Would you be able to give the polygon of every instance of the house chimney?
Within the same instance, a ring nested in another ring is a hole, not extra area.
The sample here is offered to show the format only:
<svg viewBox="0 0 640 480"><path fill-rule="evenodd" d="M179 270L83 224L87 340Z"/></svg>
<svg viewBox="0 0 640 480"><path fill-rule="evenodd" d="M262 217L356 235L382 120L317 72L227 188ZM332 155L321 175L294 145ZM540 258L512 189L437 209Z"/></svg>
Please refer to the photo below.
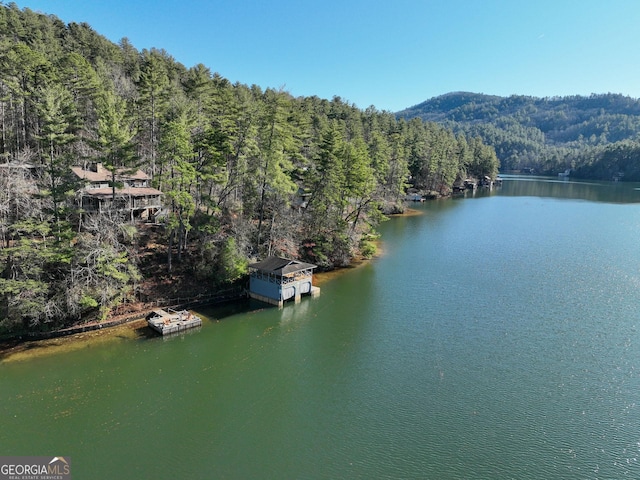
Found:
<svg viewBox="0 0 640 480"><path fill-rule="evenodd" d="M98 162L93 162L89 164L89 166L88 170L96 173L100 173L103 171L103 167L102 163Z"/></svg>

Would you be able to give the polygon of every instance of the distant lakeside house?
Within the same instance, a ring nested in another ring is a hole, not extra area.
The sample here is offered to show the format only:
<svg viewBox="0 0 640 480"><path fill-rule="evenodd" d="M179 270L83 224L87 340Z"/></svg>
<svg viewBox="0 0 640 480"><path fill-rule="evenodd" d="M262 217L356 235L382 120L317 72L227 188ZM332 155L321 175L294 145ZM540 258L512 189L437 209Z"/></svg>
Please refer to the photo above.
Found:
<svg viewBox="0 0 640 480"><path fill-rule="evenodd" d="M72 167L72 171L78 178L86 183L85 187L78 192L78 204L84 212L102 212L110 210L126 211L131 219L150 220L158 214L162 207L161 198L163 194L160 190L150 187L151 177L141 170L132 171L121 168L115 170L115 175L100 163L91 163L84 167L80 166ZM116 185L115 191L111 183L115 180Z"/></svg>

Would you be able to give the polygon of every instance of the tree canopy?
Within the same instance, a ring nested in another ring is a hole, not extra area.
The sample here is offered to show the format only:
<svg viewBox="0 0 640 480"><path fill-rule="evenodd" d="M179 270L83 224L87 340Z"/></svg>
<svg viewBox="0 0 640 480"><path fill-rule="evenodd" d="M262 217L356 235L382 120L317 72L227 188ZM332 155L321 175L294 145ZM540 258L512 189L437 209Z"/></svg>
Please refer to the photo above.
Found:
<svg viewBox="0 0 640 480"><path fill-rule="evenodd" d="M498 163L495 152L477 137L458 135L434 123L402 119L373 107L362 110L340 98L294 97L286 91L230 82L201 63L188 69L161 49L137 51L125 37L116 45L84 23L65 24L54 16L41 14L9 4L0 6L0 302L0 330L52 329L91 318L104 318L112 307L140 296L140 286L153 277L170 283L192 278L200 285L217 288L242 278L250 261L272 254L304 259L326 269L348 264L356 256L371 255L375 227L385 214L401 211L406 187L447 194L455 181L471 175L496 175ZM115 203L119 172L140 170L152 177L153 185L164 192L163 207L152 228L136 223ZM111 175L112 206L100 212L83 211L76 195L80 186L69 169L99 162Z"/></svg>
<svg viewBox="0 0 640 480"><path fill-rule="evenodd" d="M541 98L514 95L509 97L503 97L463 92L456 92L434 98L397 113L400 118L419 118L425 121L434 121L459 134L482 138L483 142L493 146L504 170L533 169L539 173L555 175L568 169L573 170L573 176L605 180L618 179L640 181L640 100L617 94L593 94L589 96L576 96Z"/></svg>

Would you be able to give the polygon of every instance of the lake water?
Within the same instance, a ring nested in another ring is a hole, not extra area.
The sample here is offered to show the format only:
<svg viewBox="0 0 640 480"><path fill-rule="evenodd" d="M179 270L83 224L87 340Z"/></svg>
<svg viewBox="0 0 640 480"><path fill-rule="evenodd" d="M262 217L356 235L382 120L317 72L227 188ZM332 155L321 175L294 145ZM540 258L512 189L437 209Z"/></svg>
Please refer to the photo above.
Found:
<svg viewBox="0 0 640 480"><path fill-rule="evenodd" d="M381 226L384 255L323 284L321 296L280 310L254 303L198 312L207 317L201 330L176 337L116 341L67 353L0 364L0 455L54 455L70 457L74 478L235 479L605 479L640 478L640 186L632 184L560 182L555 179L507 177L502 187L470 197L415 204L421 215L393 218Z"/></svg>

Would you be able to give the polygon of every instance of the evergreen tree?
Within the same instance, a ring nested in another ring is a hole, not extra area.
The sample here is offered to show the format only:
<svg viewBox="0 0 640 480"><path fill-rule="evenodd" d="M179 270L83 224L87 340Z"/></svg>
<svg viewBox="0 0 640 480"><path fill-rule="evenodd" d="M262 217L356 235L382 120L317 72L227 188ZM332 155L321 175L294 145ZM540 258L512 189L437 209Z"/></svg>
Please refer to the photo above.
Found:
<svg viewBox="0 0 640 480"><path fill-rule="evenodd" d="M286 121L287 100L281 93L271 90L267 90L264 95L264 103L260 118L258 133L258 149L259 155L255 158L254 171L257 175L258 207L258 224L257 229L256 252L261 252L263 237L263 225L269 204L289 204L291 195L296 191L296 186L290 176L293 166L289 156L293 148L293 137L291 127ZM272 208L272 214L276 211Z"/></svg>
<svg viewBox="0 0 640 480"><path fill-rule="evenodd" d="M345 145L344 158L342 166L343 170L342 179L343 179L342 192L343 217L345 224L349 226L350 234L362 233L362 224L368 221L373 214L373 223L377 223L380 217L376 214L379 208L379 204L375 196L376 181L374 172L365 142L362 138L357 138ZM357 244L359 238L355 237L353 243Z"/></svg>
<svg viewBox="0 0 640 480"><path fill-rule="evenodd" d="M170 201L171 207L166 227L168 235L168 249L167 264L169 273L173 268L173 252L174 237L178 236L178 255L179 261L186 246L188 232L191 228L190 221L195 212L195 202L191 192L196 183L196 168L191 162L193 155L193 147L191 141L187 116L185 112L181 112L178 116L165 125L162 132L160 145L161 157L167 173L167 178L165 182L165 194Z"/></svg>
<svg viewBox="0 0 640 480"><path fill-rule="evenodd" d="M142 156L148 158L152 175L157 171L156 164L160 125L161 120L168 107L168 101L169 77L166 65L158 50L145 51L142 54L142 59L140 78L138 83L139 97L138 103L139 113L139 131L142 136L140 141Z"/></svg>
<svg viewBox="0 0 640 480"><path fill-rule="evenodd" d="M58 236L61 235L60 219L63 213L61 209L65 206L65 200L68 194L73 195L73 190L77 185L72 181L70 168L73 160L68 147L76 138L75 131L78 127L77 120L76 105L68 91L59 84L39 89L39 100L38 104L41 121L41 132L39 136L45 155L45 164L49 179L49 192L53 205L53 215L55 222Z"/></svg>
<svg viewBox="0 0 640 480"><path fill-rule="evenodd" d="M498 162L488 137L520 163L537 154L539 139L560 126L564 111L547 116L545 133L526 123L535 116L534 110L518 110L519 121L495 116L491 107L467 108L460 115L495 119L501 126L474 124L465 136L433 123L402 119L371 107L363 111L341 98L295 97L286 92L230 82L201 63L187 70L162 49L137 51L125 37L116 46L82 23L71 24L12 5L0 7L0 326L31 329L108 314L108 310L134 292L140 277L135 266L135 227L124 219L120 176L142 168L165 193L164 237L158 241L166 252L170 275L195 274L212 286L238 280L246 271L247 260L272 254L303 257L325 269L347 264L358 254L370 254L373 246L368 242L383 214L402 211L407 185L447 194L456 178L497 174ZM591 99L603 109L576 132L575 142L583 147L593 137L588 161L579 158L574 147L558 148L544 160L549 169L564 163L589 174L638 173L636 145L607 149L603 143L640 128L640 122L622 121L606 115L609 100L632 112L635 104L607 97ZM95 215L83 214L81 223L74 217L72 192L79 190L68 178L70 167L100 162L110 173L111 206ZM513 98L509 108L517 108L528 101Z"/></svg>
<svg viewBox="0 0 640 480"><path fill-rule="evenodd" d="M107 89L103 93L97 102L98 114L97 140L93 143L98 152L98 159L102 162L102 166L110 172L111 176L112 200L112 207L115 207L117 199L116 193L119 183L116 179L118 172L131 172L137 169L137 158L133 141L135 134L132 121L128 114L124 100L116 96L112 91Z"/></svg>

